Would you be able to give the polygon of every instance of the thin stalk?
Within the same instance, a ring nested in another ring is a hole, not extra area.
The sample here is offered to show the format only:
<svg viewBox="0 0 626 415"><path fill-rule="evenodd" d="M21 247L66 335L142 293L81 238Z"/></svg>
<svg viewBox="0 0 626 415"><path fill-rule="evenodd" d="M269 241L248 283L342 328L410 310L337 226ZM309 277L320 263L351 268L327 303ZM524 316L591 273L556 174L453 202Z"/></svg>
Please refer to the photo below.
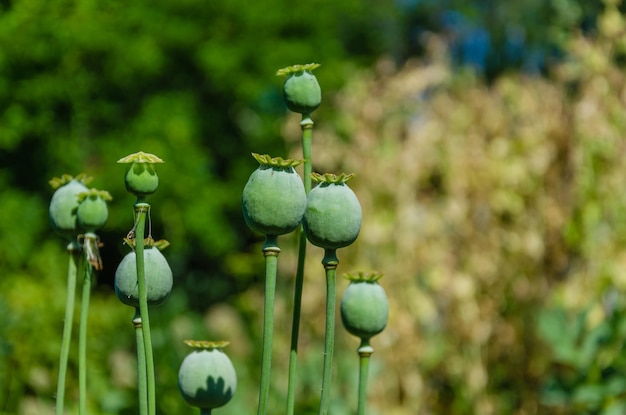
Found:
<svg viewBox="0 0 626 415"><path fill-rule="evenodd" d="M265 415L267 412L267 408L270 386L270 380L274 315L274 305L276 281L278 256L280 252L277 242L277 236L267 235L265 241L263 248L263 253L265 257L265 286L264 317L263 340L262 365L258 408L257 415Z"/></svg>
<svg viewBox="0 0 626 415"><path fill-rule="evenodd" d="M338 263L335 249L326 249L322 263L324 266L326 274L327 299L326 304L326 328L325 337L324 360L322 386L319 413L321 415L327 415L330 401L330 391L332 372L332 365L334 346L335 324L336 282L336 270Z"/></svg>
<svg viewBox="0 0 626 415"><path fill-rule="evenodd" d="M210 408L201 408L200 411L200 415L211 415L212 413L212 409Z"/></svg>
<svg viewBox="0 0 626 415"><path fill-rule="evenodd" d="M74 240L68 244L67 249L69 256L67 276L66 299L66 304L59 364L59 370L57 383L56 404L56 415L63 415L64 405L65 388L70 347L75 301L75 297L77 278L77 272L81 249L79 244Z"/></svg>
<svg viewBox="0 0 626 415"><path fill-rule="evenodd" d="M87 415L87 340L88 318L91 290L91 285L93 273L93 266L90 261L84 260L84 272L82 292L80 318L79 328L78 359L79 396L79 415Z"/></svg>
<svg viewBox="0 0 626 415"><path fill-rule="evenodd" d="M373 352L373 349L370 345L368 339L362 339L361 343L357 351L359 355L360 364L359 367L358 401L357 411L357 415L365 415L365 411L367 396L367 389L369 365L370 357Z"/></svg>
<svg viewBox="0 0 626 415"><path fill-rule="evenodd" d="M145 351L145 347L142 326L142 321L139 308L137 307L132 321L135 328L137 353L138 386L139 415L148 415L147 388L147 375Z"/></svg>
<svg viewBox="0 0 626 415"><path fill-rule="evenodd" d="M287 405L287 415L293 415L295 408L295 388L297 368L297 358L301 308L301 302L303 287L305 258L307 241L306 236L301 227L299 237L297 269L294 288L294 299L291 341L288 380ZM314 124L309 115L304 115L301 123L302 133L302 147L304 163L304 175L303 180L305 188L305 192L308 194L312 187L311 176L312 168L311 147L313 126Z"/></svg>
<svg viewBox="0 0 626 415"><path fill-rule="evenodd" d="M136 233L135 243L136 263L138 284L139 306L142 323L142 329L145 357L145 362L147 382L147 403L149 415L156 415L156 409L155 381L154 366L154 362L151 338L148 306L147 299L147 292L144 262L144 248L145 226L146 218L150 208L149 204L138 200L135 206L136 220L135 235Z"/></svg>
<svg viewBox="0 0 626 415"><path fill-rule="evenodd" d="M302 131L302 140L301 138L304 163L304 175L303 179L305 188L305 192L307 193L311 190L312 184L311 176L312 170L312 160L311 151L312 135L314 123L310 117L311 116L303 115L303 118L300 124Z"/></svg>

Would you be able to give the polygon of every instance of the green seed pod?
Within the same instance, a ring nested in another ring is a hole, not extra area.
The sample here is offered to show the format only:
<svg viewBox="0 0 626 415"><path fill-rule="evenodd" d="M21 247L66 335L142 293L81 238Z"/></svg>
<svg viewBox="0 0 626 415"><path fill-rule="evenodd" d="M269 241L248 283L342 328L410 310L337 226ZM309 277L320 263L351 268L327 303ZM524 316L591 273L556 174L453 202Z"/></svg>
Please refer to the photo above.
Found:
<svg viewBox="0 0 626 415"><path fill-rule="evenodd" d="M389 306L387 297L385 291L377 282L383 275L374 273L369 275L361 274L355 276L349 275L347 276L351 281L344 293L340 307L341 316L343 324L347 331L363 340L368 340L373 336L381 332L387 325Z"/></svg>
<svg viewBox="0 0 626 415"><path fill-rule="evenodd" d="M127 191L138 196L146 196L152 194L158 189L159 179L155 169L151 164L145 163L133 163L125 175L125 184Z"/></svg>
<svg viewBox="0 0 626 415"><path fill-rule="evenodd" d="M56 189L51 199L49 210L49 215L51 226L56 233L66 238L71 239L75 238L82 231L79 229L76 215L79 203L78 199L78 195L88 190L85 184L91 179L81 174L75 178L67 174L60 178L54 178L49 183Z"/></svg>
<svg viewBox="0 0 626 415"><path fill-rule="evenodd" d="M237 385L237 378L235 370L230 359L222 350L227 342L186 341L185 343L197 349L185 357L179 369L178 380L179 389L184 400L190 405L204 409L212 409L220 407L229 402L235 393Z"/></svg>
<svg viewBox="0 0 626 415"><path fill-rule="evenodd" d="M287 106L291 111L305 115L309 115L318 108L321 102L321 89L316 77L311 72L321 65L317 64L307 64L305 65L295 65L278 70L276 75L282 75L287 77L283 85L283 96Z"/></svg>
<svg viewBox="0 0 626 415"><path fill-rule="evenodd" d="M157 191L159 180L154 164L164 162L160 158L152 154L146 153L140 151L118 160L118 163L131 163L125 175L125 184L127 191L139 197L145 197Z"/></svg>
<svg viewBox="0 0 626 415"><path fill-rule="evenodd" d="M146 282L147 301L150 306L156 306L165 302L171 292L173 284L173 274L166 259L158 248L146 246L144 250L144 267ZM123 303L135 307L139 307L139 298L135 251L131 251L123 258L118 267L115 274L115 292L118 298Z"/></svg>
<svg viewBox="0 0 626 415"><path fill-rule="evenodd" d="M314 245L327 249L336 249L350 245L358 236L362 220L362 212L360 204L356 196L346 183L353 175L342 174L338 176L331 174L320 175L313 172L312 178L320 183L309 192L306 208L302 223L308 240Z"/></svg>
<svg viewBox="0 0 626 415"><path fill-rule="evenodd" d="M106 222L108 218L108 212L107 201L113 200L108 192L95 189L91 189L79 194L78 197L79 204L77 210L77 215L78 225L87 232L93 232L103 226Z"/></svg>
<svg viewBox="0 0 626 415"><path fill-rule="evenodd" d="M246 223L251 229L262 234L276 236L288 233L296 229L301 222L306 205L306 194L301 177L296 172L294 167L303 161L284 160L280 157L272 158L270 156L253 153L254 158L261 164L251 175L243 190L242 201L243 216Z"/></svg>

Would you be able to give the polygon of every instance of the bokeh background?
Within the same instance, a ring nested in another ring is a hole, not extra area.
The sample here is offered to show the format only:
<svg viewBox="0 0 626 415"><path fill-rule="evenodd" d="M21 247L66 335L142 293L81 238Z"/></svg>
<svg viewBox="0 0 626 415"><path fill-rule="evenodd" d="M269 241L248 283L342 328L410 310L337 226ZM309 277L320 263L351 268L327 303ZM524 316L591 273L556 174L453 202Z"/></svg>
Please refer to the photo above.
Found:
<svg viewBox="0 0 626 415"><path fill-rule="evenodd" d="M313 168L321 172L355 172L351 185L365 210L362 232L355 245L339 251L340 272L380 270L391 304L389 326L373 342L368 413L372 415L626 414L626 359L622 351L626 335L626 214L626 142L626 21L619 0L445 1L426 0L264 1L257 2L177 0L133 1L4 0L0 2L0 414L52 414L65 303L66 244L50 230L47 214L51 177L83 172L94 177L92 186L112 192L109 223L100 232L105 269L98 274L89 317L89 414L137 414L133 311L117 301L112 287L115 268L128 249L121 241L131 227L133 198L125 191L119 157L141 150L159 155L166 163L158 167L161 184L151 201L153 236L171 241L165 253L175 273L175 288L168 302L151 312L160 414L194 413L179 397L175 376L188 350L183 339L231 340L227 350L239 374L239 388L232 402L215 413L240 414L255 411L259 376L263 294L261 238L247 229L240 214L241 189L256 166L250 152L300 158L299 119L284 108L277 69L296 63L321 62L316 74L323 89L323 105L314 114ZM317 414L322 362L324 282L320 250L310 247L306 269L298 385L298 414ZM282 237L271 402L272 413L284 410L296 247L294 235ZM337 325L332 413L338 415L356 412L357 342ZM72 353L66 400L69 413L77 413L76 354ZM339 296L348 283L339 281Z"/></svg>

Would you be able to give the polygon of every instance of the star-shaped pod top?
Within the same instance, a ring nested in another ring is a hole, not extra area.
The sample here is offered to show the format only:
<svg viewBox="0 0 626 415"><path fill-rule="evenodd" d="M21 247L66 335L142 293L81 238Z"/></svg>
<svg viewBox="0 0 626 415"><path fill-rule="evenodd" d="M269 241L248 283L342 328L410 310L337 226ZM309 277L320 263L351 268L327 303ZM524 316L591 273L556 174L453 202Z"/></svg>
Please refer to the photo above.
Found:
<svg viewBox="0 0 626 415"><path fill-rule="evenodd" d="M49 182L52 187L55 191L52 197L49 207L49 216L51 225L54 231L60 235L68 239L73 240L81 231L78 226L76 213L79 203L77 195L88 190L86 186L92 178L82 173L74 177L68 174L53 178Z"/></svg>
<svg viewBox="0 0 626 415"><path fill-rule="evenodd" d="M313 62L309 64L299 64L286 67L278 70L276 76L287 76L283 85L283 95L286 105L291 111L302 114L305 117L309 117L311 113L317 109L321 102L321 89L316 77L313 75L312 71L321 65Z"/></svg>
<svg viewBox="0 0 626 415"><path fill-rule="evenodd" d="M154 164L165 162L155 155L141 151L122 158L117 162L120 163L130 164L125 176L125 181L126 189L131 193L135 195L139 198L142 198L153 193L157 190L159 182L158 176L154 167Z"/></svg>

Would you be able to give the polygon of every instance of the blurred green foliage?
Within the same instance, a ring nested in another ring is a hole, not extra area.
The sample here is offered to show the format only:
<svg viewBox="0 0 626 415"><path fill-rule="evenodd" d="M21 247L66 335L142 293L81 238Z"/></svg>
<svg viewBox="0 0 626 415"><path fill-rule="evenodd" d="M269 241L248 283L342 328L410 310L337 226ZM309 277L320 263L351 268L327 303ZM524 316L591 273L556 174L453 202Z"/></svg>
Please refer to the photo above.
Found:
<svg viewBox="0 0 626 415"><path fill-rule="evenodd" d="M608 2L593 37L571 32L560 40L568 58L542 78L508 73L487 86L472 72L457 69L450 62L447 45L435 34L420 37L427 57L399 69L387 60L374 61L397 37L394 10L388 5L359 0L295 2L276 0L252 3L180 1L124 2L0 1L0 213L0 414L52 414L64 303L67 260L64 243L49 228L46 211L52 191L46 182L54 176L84 172L95 177L93 186L111 191L110 219L101 233L105 270L99 274L90 314L89 414L137 414L132 310L117 301L111 287L116 266L127 250L121 241L132 225L132 197L125 192L119 158L140 150L160 155L160 189L151 197L153 237L172 242L165 253L175 273L175 289L169 301L152 313L160 414L188 411L176 388L176 372L188 350L182 339L225 339L241 383L234 400L219 413L248 413L256 400L260 351L262 297L260 239L246 228L240 213L241 190L255 166L251 151L298 157L299 119L286 115L275 70L291 64L317 61L324 65L316 72L325 96L315 116L314 158L316 171L356 172L352 185L364 206L363 231L355 246L339 251L340 272L377 269L387 276L381 281L391 301L389 328L373 342L370 414L619 414L626 381L623 355L626 234L623 158L626 154L624 104L626 78L619 64L625 50L624 20L613 2ZM324 284L320 250L310 248L303 311L298 407L299 414L316 413L322 362ZM295 238L285 236L277 291L274 378L270 407L281 408L285 395ZM354 412L357 372L356 339L338 332L332 414ZM72 353L66 400L72 412L76 401L76 357Z"/></svg>
<svg viewBox="0 0 626 415"><path fill-rule="evenodd" d="M95 177L93 186L111 191L110 219L101 233L105 270L99 274L91 316L90 413L137 413L131 372L117 363L124 362L132 367L131 311L113 301L112 284L115 267L127 250L121 241L132 225L132 197L125 192L123 182L124 166L116 165L117 159L140 150L157 154L167 162L158 169L162 185L151 199L153 236L172 242L166 253L175 273L177 292L155 321L156 354L161 355L159 379L170 391L162 394L164 413L181 412L174 378L184 347L173 344L183 339L170 337L171 323L186 336L209 337L200 317L213 303L232 301L236 295L259 282L258 236L247 230L240 214L240 194L247 177L256 166L250 151L281 155L285 147L280 137L280 121L286 111L280 95L282 79L273 76L278 68L296 63L323 62L326 70L320 77L329 95L342 84L351 65L367 63L382 49L369 39L364 21L371 20L382 7L353 0L334 2L325 0L296 3L278 0L249 3L184 1L90 2L28 0L0 2L0 211L5 219L0 226L0 262L3 276L0 283L1 349L0 413L45 413L52 404L65 291L65 244L50 231L46 211L52 192L47 183L51 177L82 172ZM258 332L242 333L241 342L257 338ZM68 402L75 398L75 383L69 382ZM130 336L111 337L111 333L124 333ZM189 324L175 322L178 315Z"/></svg>

